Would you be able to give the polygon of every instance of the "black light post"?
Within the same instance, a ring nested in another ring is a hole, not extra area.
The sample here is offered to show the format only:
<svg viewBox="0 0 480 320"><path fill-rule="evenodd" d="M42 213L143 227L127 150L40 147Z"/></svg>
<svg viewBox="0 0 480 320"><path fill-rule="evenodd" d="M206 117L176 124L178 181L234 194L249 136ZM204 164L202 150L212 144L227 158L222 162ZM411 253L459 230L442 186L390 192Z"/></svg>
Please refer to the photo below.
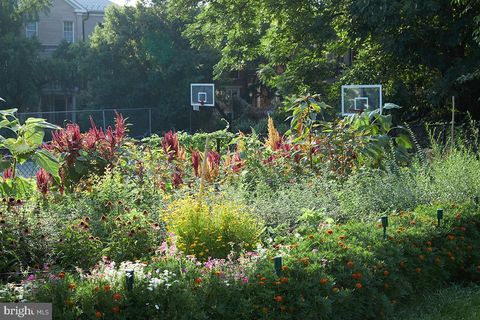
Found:
<svg viewBox="0 0 480 320"><path fill-rule="evenodd" d="M274 258L274 266L275 272L277 276L281 276L282 274L282 258L281 256L277 256L275 257Z"/></svg>
<svg viewBox="0 0 480 320"><path fill-rule="evenodd" d="M388 225L388 216L382 216L381 219L383 230L383 239L386 240L387 240L387 232L386 232Z"/></svg>
<svg viewBox="0 0 480 320"><path fill-rule="evenodd" d="M132 291L134 283L134 270L126 270L126 285L127 291Z"/></svg>
<svg viewBox="0 0 480 320"><path fill-rule="evenodd" d="M437 214L438 226L439 228L441 224L441 220L443 219L443 209L439 208L438 210L437 208Z"/></svg>

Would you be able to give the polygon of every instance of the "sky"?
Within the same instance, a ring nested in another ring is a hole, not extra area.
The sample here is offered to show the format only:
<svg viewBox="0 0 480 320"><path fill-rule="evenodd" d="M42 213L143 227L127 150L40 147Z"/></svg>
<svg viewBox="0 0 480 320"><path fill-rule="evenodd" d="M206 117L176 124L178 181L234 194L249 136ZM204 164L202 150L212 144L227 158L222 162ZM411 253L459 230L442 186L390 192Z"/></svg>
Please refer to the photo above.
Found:
<svg viewBox="0 0 480 320"><path fill-rule="evenodd" d="M127 4L130 5L134 5L136 1L137 0L109 0L119 5L123 5Z"/></svg>

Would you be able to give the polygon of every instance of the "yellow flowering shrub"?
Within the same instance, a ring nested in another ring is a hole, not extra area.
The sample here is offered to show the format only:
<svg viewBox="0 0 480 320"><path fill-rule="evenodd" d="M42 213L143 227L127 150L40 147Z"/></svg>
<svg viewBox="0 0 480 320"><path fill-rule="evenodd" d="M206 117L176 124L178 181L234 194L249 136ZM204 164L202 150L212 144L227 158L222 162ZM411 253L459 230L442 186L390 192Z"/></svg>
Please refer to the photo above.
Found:
<svg viewBox="0 0 480 320"><path fill-rule="evenodd" d="M224 258L233 250L237 251L243 249L248 251L254 249L258 241L262 228L262 223L256 219L242 203L225 199L222 197L209 197L200 205L194 197L190 196L172 202L165 217L168 232L173 232L176 236L178 248L188 255L194 255L200 260L206 260L210 257L215 258Z"/></svg>

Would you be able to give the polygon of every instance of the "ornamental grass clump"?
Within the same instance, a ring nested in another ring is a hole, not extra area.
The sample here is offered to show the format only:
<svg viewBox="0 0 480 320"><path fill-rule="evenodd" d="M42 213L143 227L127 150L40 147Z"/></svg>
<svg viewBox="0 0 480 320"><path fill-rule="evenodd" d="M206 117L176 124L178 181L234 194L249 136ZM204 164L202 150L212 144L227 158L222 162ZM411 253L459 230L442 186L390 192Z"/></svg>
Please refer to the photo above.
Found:
<svg viewBox="0 0 480 320"><path fill-rule="evenodd" d="M200 260L206 260L210 257L215 258L225 258L231 251L250 250L256 246L262 229L262 223L254 217L242 203L229 200L222 197L207 197L200 205L195 198L190 196L173 202L169 207L168 211L165 216L165 220L168 232L173 232L177 236L178 248L188 255L193 255Z"/></svg>

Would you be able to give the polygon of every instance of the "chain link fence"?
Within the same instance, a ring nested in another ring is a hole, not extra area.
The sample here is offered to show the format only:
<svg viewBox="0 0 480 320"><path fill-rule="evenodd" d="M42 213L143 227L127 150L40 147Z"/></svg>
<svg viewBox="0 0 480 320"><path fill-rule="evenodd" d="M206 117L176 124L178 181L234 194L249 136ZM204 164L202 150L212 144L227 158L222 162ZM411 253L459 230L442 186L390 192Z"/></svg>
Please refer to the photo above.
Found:
<svg viewBox="0 0 480 320"><path fill-rule="evenodd" d="M95 125L106 130L109 126L114 127L114 119L117 112L125 118L128 125L128 136L135 138L142 138L151 135L152 131L152 113L150 108L132 108L128 109L105 109L89 110L67 111L45 112L38 112L18 113L18 117L22 123L28 118L33 117L46 119L49 122L63 127L69 123L77 123L82 131L88 130L91 126L90 118L94 121ZM28 161L17 165L17 174L24 177L34 177L39 169L38 165L32 161ZM3 157L10 157L9 153L7 149L0 149L0 155ZM50 132L47 132L45 139L47 142L51 137Z"/></svg>

